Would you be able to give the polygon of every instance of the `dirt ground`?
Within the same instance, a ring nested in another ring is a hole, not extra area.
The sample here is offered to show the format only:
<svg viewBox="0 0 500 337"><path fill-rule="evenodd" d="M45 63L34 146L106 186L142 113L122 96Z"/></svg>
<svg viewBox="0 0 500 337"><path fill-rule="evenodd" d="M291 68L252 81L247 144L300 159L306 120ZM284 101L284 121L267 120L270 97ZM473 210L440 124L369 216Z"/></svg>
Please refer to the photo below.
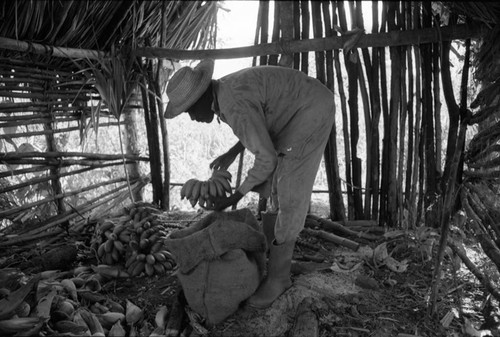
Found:
<svg viewBox="0 0 500 337"><path fill-rule="evenodd" d="M294 250L293 285L268 309L254 312L242 305L240 309L217 326L206 326L201 318L190 310L184 298L175 270L162 275L147 276L143 274L137 277L106 280L102 282L101 294L123 305L127 299L144 310L144 319L139 336L150 336L155 326L155 315L161 306L167 306L172 313L174 304L188 310L188 315L184 311L178 331L179 336L295 336L394 336L398 337L465 336L500 336L500 315L498 303L492 299L478 281L452 253L445 254L436 303L431 303L432 279L435 266L436 241L431 234L424 236L415 232L398 232L394 235L380 235L380 240L368 240L350 237L360 244L356 251L324 240L304 230ZM16 258L3 256L0 260L0 268L20 268L27 275L33 271L33 265L26 265L30 252L17 251ZM83 238L68 237L69 244L73 239L79 250L74 265L91 265L96 263ZM490 268L492 277L496 277L494 268L486 266L480 249L474 241L464 240L468 256L477 264L482 264L483 270ZM306 308L314 328L309 334L300 334L298 311L303 313ZM178 220L200 218L200 214L184 213Z"/></svg>

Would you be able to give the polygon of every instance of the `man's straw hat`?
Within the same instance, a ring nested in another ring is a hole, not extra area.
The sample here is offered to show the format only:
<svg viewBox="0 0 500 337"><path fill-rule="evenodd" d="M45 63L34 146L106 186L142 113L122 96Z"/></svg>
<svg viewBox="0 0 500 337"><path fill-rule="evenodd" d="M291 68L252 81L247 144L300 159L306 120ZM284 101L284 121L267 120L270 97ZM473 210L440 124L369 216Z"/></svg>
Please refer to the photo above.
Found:
<svg viewBox="0 0 500 337"><path fill-rule="evenodd" d="M173 118L190 108L202 95L208 87L212 78L214 67L214 60L210 59L206 59L201 61L195 68L187 67L183 67L176 72L169 81L166 91L169 101L164 116L166 118Z"/></svg>

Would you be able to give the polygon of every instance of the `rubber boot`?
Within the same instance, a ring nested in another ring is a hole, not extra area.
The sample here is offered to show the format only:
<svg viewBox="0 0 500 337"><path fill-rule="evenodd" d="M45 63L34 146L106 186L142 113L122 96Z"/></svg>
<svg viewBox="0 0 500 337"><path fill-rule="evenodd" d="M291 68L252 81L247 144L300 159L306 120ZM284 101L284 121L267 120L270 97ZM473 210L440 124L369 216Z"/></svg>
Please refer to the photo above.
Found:
<svg viewBox="0 0 500 337"><path fill-rule="evenodd" d="M270 252L268 264L268 272L266 277L260 285L256 292L247 300L247 305L254 308L263 309L268 307L286 290L292 285L290 277L291 263L295 242L295 241L286 242L280 245L277 245L275 239L270 248Z"/></svg>

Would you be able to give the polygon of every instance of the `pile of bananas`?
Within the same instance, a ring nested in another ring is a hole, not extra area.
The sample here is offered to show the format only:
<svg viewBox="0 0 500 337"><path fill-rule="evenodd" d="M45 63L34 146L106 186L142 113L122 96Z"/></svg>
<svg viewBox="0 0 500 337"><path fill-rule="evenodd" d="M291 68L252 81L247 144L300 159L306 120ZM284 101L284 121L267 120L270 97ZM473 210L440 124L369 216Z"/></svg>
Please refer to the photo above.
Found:
<svg viewBox="0 0 500 337"><path fill-rule="evenodd" d="M91 247L96 250L99 263L110 266L117 265L125 267L124 272L133 277L141 275L144 271L146 275L162 274L173 269L176 263L171 254L164 248L164 241L172 227L177 229L181 226L172 224L168 225L162 222L162 211L147 203L137 203L126 209L127 214L119 217L105 219L96 226L96 231Z"/></svg>
<svg viewBox="0 0 500 337"><path fill-rule="evenodd" d="M209 198L222 197L226 197L227 193L232 194L232 189L230 184L232 177L228 171L224 170L214 170L211 177L204 182L194 178L187 180L181 189L180 196L181 194L181 200L185 198L188 199L193 208L197 203L201 207L205 207L206 202Z"/></svg>

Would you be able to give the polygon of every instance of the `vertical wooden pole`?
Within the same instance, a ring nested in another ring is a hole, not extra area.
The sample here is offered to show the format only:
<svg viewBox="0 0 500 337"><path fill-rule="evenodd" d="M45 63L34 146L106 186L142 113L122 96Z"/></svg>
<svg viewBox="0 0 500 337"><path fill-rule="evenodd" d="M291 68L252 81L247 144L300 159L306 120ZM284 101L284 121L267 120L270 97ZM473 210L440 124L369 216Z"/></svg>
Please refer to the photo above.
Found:
<svg viewBox="0 0 500 337"><path fill-rule="evenodd" d="M301 9L301 13L302 25L301 38L304 40L309 39L309 27L310 23L309 12L309 1L305 0L300 1ZM308 68L309 64L308 60L309 56L309 52L304 52L302 53L301 54L301 61L300 70L306 74L308 74Z"/></svg>
<svg viewBox="0 0 500 337"><path fill-rule="evenodd" d="M434 114L432 94L432 84L433 80L432 67L432 44L421 44L422 62L422 93L423 113L422 117L424 136L425 176L425 193L424 206L426 210L426 224L433 227L437 227L436 216L436 212L438 212L436 200L436 195L437 191L436 184L437 183L436 176L436 160L434 122ZM422 14L423 22L423 27L427 28L432 26L432 10L431 3L423 2L423 10Z"/></svg>
<svg viewBox="0 0 500 337"><path fill-rule="evenodd" d="M371 185L373 160L372 145L372 125L371 102L368 92L372 93L372 87L373 83L371 67L372 68L370 56L368 48L362 48L361 51L363 58L363 65L359 56L357 56L358 72L359 76L358 78L360 91L363 105L365 128L365 142L366 154L365 177L364 202L363 219L371 219L371 208L372 190ZM364 29L364 23L362 9L362 5L360 1L356 1L356 7L354 13L356 17L356 24L359 29ZM363 70L366 70L366 80L365 78Z"/></svg>
<svg viewBox="0 0 500 337"><path fill-rule="evenodd" d="M138 109L132 108L130 109L125 109L123 113L123 128L125 147L126 154L135 155L139 156L139 151L137 146L139 141L137 132L138 134L137 126L139 122L139 113ZM131 180L137 180L140 176L139 162L127 164L125 169L128 171L130 181ZM133 196L133 201L142 201L143 197L142 194L142 190L136 190Z"/></svg>
<svg viewBox="0 0 500 337"><path fill-rule="evenodd" d="M382 155L382 169L380 189L380 211L379 222L382 224L387 223L388 211L388 202L389 170L388 164L389 158L389 148L388 144L390 137L389 132L390 128L389 123L389 111L387 85L386 58L386 49L381 47L379 56L380 78L381 98L383 118L383 126ZM388 6L387 2L383 2L382 9L382 17L381 32L387 31L387 20Z"/></svg>
<svg viewBox="0 0 500 337"><path fill-rule="evenodd" d="M259 3L259 12L258 12L260 24L260 43L263 44L268 42L268 38L269 20L268 16L269 16L269 0L261 0ZM259 65L268 65L268 57L269 56L265 55L260 56L260 60Z"/></svg>
<svg viewBox="0 0 500 337"><path fill-rule="evenodd" d="M370 168L371 180L370 178L371 184L366 186L372 191L371 219L378 220L379 212L379 193L380 171L380 142L379 127L381 112L380 91L379 58L380 48L372 48L372 57L371 76L369 77L372 115L371 131L371 139L370 150L372 157L372 164ZM379 31L379 3L375 0L372 4L372 30L374 34Z"/></svg>
<svg viewBox="0 0 500 337"><path fill-rule="evenodd" d="M280 1L275 1L274 4L274 11L273 28L271 40L271 42L278 42L280 38ZM268 64L271 65L278 65L278 54L274 54L269 56L268 60Z"/></svg>
<svg viewBox="0 0 500 337"><path fill-rule="evenodd" d="M404 202L406 207L410 212L411 205L410 200L410 196L412 192L412 176L414 173L413 167L414 145L414 110L414 88L413 84L414 80L413 60L412 55L413 48L411 45L407 47L408 80L407 82L408 102L407 106L408 110L408 131L407 154L407 162L405 182L405 197ZM413 4L410 2L406 7L406 29L409 30L414 29L412 17L412 8Z"/></svg>
<svg viewBox="0 0 500 337"><path fill-rule="evenodd" d="M345 168L347 199L347 215L348 219L353 219L355 214L354 207L352 182L351 169L351 153L349 143L350 136L349 135L349 118L347 108L347 101L344 89L344 85L340 60L340 53L338 50L334 50L335 74L336 72L341 108L343 125L342 123L345 157ZM342 27L347 27L343 2L336 2L338 15L333 17L333 22L334 26L337 22Z"/></svg>
<svg viewBox="0 0 500 337"><path fill-rule="evenodd" d="M300 2L298 1L293 1L293 21L294 31L293 36L294 40L300 40L301 28L301 15ZM294 53L293 62L293 68L299 70L300 70L300 58L301 54L299 53Z"/></svg>
<svg viewBox="0 0 500 337"><path fill-rule="evenodd" d="M329 195L330 213L330 219L342 221L346 220L345 210L340 183L340 178L338 162L337 149L336 116L335 118L336 112L335 110L331 112L334 116L334 122L327 145L325 149L324 155ZM326 85L334 93L334 69L333 52L329 49L326 53ZM334 36L330 14L330 7L328 1L322 1L323 18L325 29L325 36L327 37Z"/></svg>
<svg viewBox="0 0 500 337"><path fill-rule="evenodd" d="M391 63L391 84L390 103L389 122L388 163L388 225L392 227L397 225L397 216L398 212L397 203L397 167L398 149L397 145L398 129L398 114L400 107L401 85L401 47L390 47ZM388 14L388 27L390 31L397 30L396 21L396 17L398 13L398 2L390 2Z"/></svg>
<svg viewBox="0 0 500 337"><path fill-rule="evenodd" d="M407 161L404 155L406 150L407 140L406 136L408 109L408 104L406 88L407 88L406 80L407 64L406 66L407 52L407 46L400 46L401 58L401 65L400 69L401 79L400 87L401 97L400 107L399 130L398 160L397 175L397 182L396 186L397 192L397 210L398 214L397 223L402 225L404 214L404 178L406 173ZM406 29L407 26L406 21L406 6L408 6L408 2L401 2L401 7L399 11L399 20L401 29Z"/></svg>
<svg viewBox="0 0 500 337"><path fill-rule="evenodd" d="M45 135L47 147L47 152L58 152L57 146L54 137L52 122L42 124L44 129L51 132L46 133ZM62 186L59 178L58 177L60 173L60 168L51 166L50 171L50 175L53 175L54 177L51 181L52 190L54 195L62 195L63 193ZM57 214L62 214L66 212L66 207L64 203L64 198L56 198L55 202L57 209ZM52 105L48 105L47 110L44 112L53 119ZM51 84L48 80L44 84L44 93L47 93L48 88ZM47 97L44 101L50 101ZM53 90L55 88L50 88Z"/></svg>

